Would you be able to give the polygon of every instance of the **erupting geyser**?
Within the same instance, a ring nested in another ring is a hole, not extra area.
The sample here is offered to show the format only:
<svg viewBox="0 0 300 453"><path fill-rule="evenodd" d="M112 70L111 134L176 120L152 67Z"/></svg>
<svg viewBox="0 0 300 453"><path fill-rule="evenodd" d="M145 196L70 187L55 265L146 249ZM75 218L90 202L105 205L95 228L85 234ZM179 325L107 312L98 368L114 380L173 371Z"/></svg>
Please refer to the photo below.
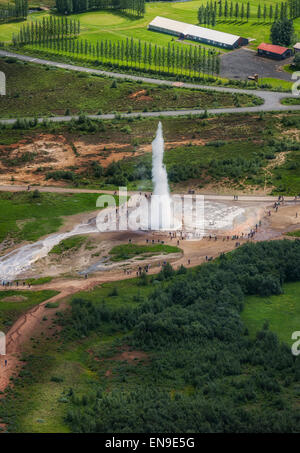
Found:
<svg viewBox="0 0 300 453"><path fill-rule="evenodd" d="M164 151L164 141L161 121L159 122L155 138L152 143L152 179L154 188L151 203L151 230L163 230L170 229L171 225L171 200L168 183L168 178L166 169L163 163Z"/></svg>
<svg viewBox="0 0 300 453"><path fill-rule="evenodd" d="M163 162L164 154L164 141L161 121L159 122L155 138L152 143L152 169L153 193L151 197L140 194L131 195L127 206L127 194L117 210L115 205L103 210L102 217L107 221L98 223L98 216L91 222L83 223L76 226L69 232L53 234L34 243L22 246L0 257L0 283L12 281L18 276L29 270L32 264L48 255L51 249L62 240L80 234L100 233L107 231L128 230L179 231L184 232L186 239L200 239L205 231L215 231L233 227L235 221L244 221L245 208L212 201L204 201L199 194L197 199L190 195L170 195L167 172Z"/></svg>

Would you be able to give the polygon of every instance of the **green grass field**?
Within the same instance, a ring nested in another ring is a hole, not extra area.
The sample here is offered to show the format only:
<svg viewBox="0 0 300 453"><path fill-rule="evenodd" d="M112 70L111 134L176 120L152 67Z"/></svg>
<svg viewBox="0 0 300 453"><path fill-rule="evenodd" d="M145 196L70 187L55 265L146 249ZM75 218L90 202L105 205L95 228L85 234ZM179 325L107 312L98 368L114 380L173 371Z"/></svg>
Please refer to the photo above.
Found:
<svg viewBox="0 0 300 453"><path fill-rule="evenodd" d="M26 283L34 286L41 285L48 283L52 280L52 277L41 277L39 278L34 278L26 279Z"/></svg>
<svg viewBox="0 0 300 453"><path fill-rule="evenodd" d="M89 114L119 112L151 110L168 109L232 107L237 105L248 106L261 103L261 100L253 96L225 93L199 91L177 88L166 88L158 86L125 81L120 81L113 83L111 79L67 71L20 62L12 63L10 59L0 59L0 70L6 74L7 82L7 95L0 98L0 116L5 117L45 116L66 114L77 114L82 111Z"/></svg>
<svg viewBox="0 0 300 453"><path fill-rule="evenodd" d="M277 89L279 88L280 89L287 92L291 91L292 85L294 83L287 81L278 79L270 78L262 78L259 80L259 84L262 85L267 84L272 86L272 88Z"/></svg>
<svg viewBox="0 0 300 453"><path fill-rule="evenodd" d="M166 44L172 40L171 36L148 31L147 26L155 16L161 16L193 24L197 24L197 12L200 5L206 4L206 0L193 0L188 2L176 2L172 3L156 2L146 4L146 12L144 17L135 19L122 14L118 12L102 11L91 12L70 16L80 20L81 24L81 37L92 42L102 39L109 39L113 40L124 39L131 37L145 41L150 41L154 44ZM271 24L267 21L265 24L262 18L259 23L256 17L259 0L253 0L251 3L251 18L249 22L238 20L218 21L214 28L218 30L243 36L256 40L251 43L251 47L256 47L262 42L270 42L269 36ZM13 33L17 32L21 25L14 23L12 24L5 24L0 26L0 41L10 41ZM39 19L48 12L35 13L30 15L30 19L34 20ZM264 2L268 8L270 4L274 5L281 2L278 0L268 0ZM300 18L294 21L295 30L300 31ZM247 0L240 0L240 4L242 3L247 4Z"/></svg>
<svg viewBox="0 0 300 453"><path fill-rule="evenodd" d="M39 198L33 198L32 193L22 192L12 193L3 191L0 195L0 208L2 213L0 223L0 242L9 237L18 242L22 240L35 241L40 237L57 231L63 223L63 216L68 216L82 212L86 212L96 210L96 206L97 194L70 194L40 193Z"/></svg>
<svg viewBox="0 0 300 453"><path fill-rule="evenodd" d="M287 236L295 237L300 238L300 230L296 230L296 231L286 233Z"/></svg>
<svg viewBox="0 0 300 453"><path fill-rule="evenodd" d="M273 193L276 195L282 193L289 193L295 195L300 195L300 174L299 170L300 166L300 151L291 151L287 156L286 161L283 165L274 168L273 172L273 176L272 180L275 187Z"/></svg>
<svg viewBox="0 0 300 453"><path fill-rule="evenodd" d="M197 25L197 12L200 5L206 4L206 0L196 1L172 3L151 3L146 5L146 14L142 19L130 20L118 14L114 14L106 12L90 12L73 16L79 19L82 25L82 38L87 39L93 42L99 39L116 39L131 37L158 44L166 44L172 40L171 36L166 35L147 30L148 24L157 16L167 17L173 19ZM250 47L256 47L262 42L270 42L269 36L271 23L264 23L262 19L260 24L256 18L254 17L248 22L239 20L218 20L214 29L243 36L249 38L255 39ZM251 14L256 17L258 0L251 1ZM299 29L300 21L298 18L295 22L295 30ZM274 1L266 1L267 6L277 3ZM246 4L246 0L240 2ZM101 25L101 31L98 30Z"/></svg>
<svg viewBox="0 0 300 453"><path fill-rule="evenodd" d="M48 7L50 8L55 6L55 0L46 0L48 1L40 0L31 0L27 3L29 3L29 9L41 7ZM13 1L11 0L0 0L0 5L2 6L6 6L8 2L9 3L13 3Z"/></svg>
<svg viewBox="0 0 300 453"><path fill-rule="evenodd" d="M265 322L269 322L269 329L277 334L280 340L288 344L292 344L295 341L291 339L292 332L300 330L300 282L296 282L283 285L284 294L278 296L264 297L260 297L252 296L247 298L244 309L242 313L242 319L247 327L251 336L254 337L256 332L260 330Z"/></svg>
<svg viewBox="0 0 300 453"><path fill-rule="evenodd" d="M130 259L136 256L144 256L144 257L157 255L162 254L178 253L183 252L179 247L162 244L144 245L145 246L134 244L126 244L122 245L114 246L109 252L112 256L110 261L120 261Z"/></svg>
<svg viewBox="0 0 300 453"><path fill-rule="evenodd" d="M79 249L87 239L83 236L75 236L66 239L62 241L58 244L53 247L49 253L51 254L55 254L60 255L67 251L72 251L73 252Z"/></svg>
<svg viewBox="0 0 300 453"><path fill-rule="evenodd" d="M69 16L70 18L79 19L81 23L81 30L80 39L93 44L101 40L119 41L129 39L141 40L142 44L146 42L159 45L166 46L171 42L178 48L199 45L194 42L178 41L172 36L147 30L147 26L157 15L194 24L197 24L197 12L200 5L206 4L206 0L193 0L186 2L159 2L147 3L145 16L141 18L135 18L117 11L93 11ZM249 21L218 19L214 29L243 36L251 39L249 47L255 49L262 42L270 42L270 31L271 23L256 18L259 1L255 0L251 4L251 17ZM58 55L56 50L43 48L35 44L17 48L18 51L33 55L55 60L86 65L94 64L95 58L63 52ZM21 26L20 22L0 25L0 41L10 44L13 34L17 34ZM266 84L272 89L290 90L292 83L275 79L266 78L260 80L260 84ZM40 20L51 13L46 11L32 13L29 17L29 21ZM298 35L300 28L300 17L294 21L295 35L295 40L299 40ZM181 77L199 76L199 74L189 74L188 70L184 68ZM123 60L120 71L130 71ZM276 3L280 4L280 0L270 1L263 2L268 6ZM76 104L84 103L80 90ZM110 61L100 63L105 70L110 66ZM216 78L218 83L228 83L226 79ZM213 47L217 51L223 53L224 49ZM117 105L119 99L112 99ZM246 4L248 0L241 0L242 3ZM160 68L160 71L166 71L166 68ZM166 73L161 77L170 77ZM205 47L212 48L204 44L200 44ZM163 105L162 99L158 104ZM97 105L98 109L103 107ZM150 69L154 70L154 66Z"/></svg>
<svg viewBox="0 0 300 453"><path fill-rule="evenodd" d="M0 331L8 331L13 322L24 313L34 306L37 305L59 293L56 291L51 290L33 291L26 291L6 290L0 292Z"/></svg>
<svg viewBox="0 0 300 453"><path fill-rule="evenodd" d="M300 103L300 99L296 97L294 98L284 98L281 102L282 104L287 105L299 105Z"/></svg>
<svg viewBox="0 0 300 453"><path fill-rule="evenodd" d="M25 373L21 372L22 380L21 385L15 387L17 398L12 405L8 403L8 407L4 408L4 417L2 412L1 417L7 419L16 432L38 432L45 433L50 432L61 433L70 432L65 420L65 416L70 406L67 396L71 387L76 393L83 394L101 381L106 385L107 379L104 375L108 363L97 362L94 357L98 354L106 355L109 350L111 355L113 343L125 335L116 330L113 335L109 335L102 331L76 342L72 341L65 344L55 338L49 338L41 337L32 341L34 351L27 363ZM107 283L95 288L91 291L77 293L75 297L82 297L96 304L104 304L117 309L124 305L137 306L153 289L152 285L139 285L139 279L134 278L129 280Z"/></svg>
<svg viewBox="0 0 300 453"><path fill-rule="evenodd" d="M91 291L84 291L76 293L76 298L83 298L96 304L102 304L104 303L115 308L119 308L124 305L135 306L141 302L153 289L153 285L140 285L140 278L134 278L127 280L122 280L115 282L105 283L95 288Z"/></svg>

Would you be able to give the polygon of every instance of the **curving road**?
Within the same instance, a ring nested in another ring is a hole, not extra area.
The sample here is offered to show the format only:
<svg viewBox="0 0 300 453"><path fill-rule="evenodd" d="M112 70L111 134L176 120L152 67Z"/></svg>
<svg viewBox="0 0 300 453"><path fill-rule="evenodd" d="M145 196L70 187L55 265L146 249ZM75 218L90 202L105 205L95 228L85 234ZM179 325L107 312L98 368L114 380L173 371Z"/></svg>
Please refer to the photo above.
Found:
<svg viewBox="0 0 300 453"><path fill-rule="evenodd" d="M261 105L250 107L243 107L208 109L207 112L213 114L236 113L274 111L283 111L300 110L300 105L289 106L281 104L281 100L286 97L292 96L286 93L258 90L248 90L197 84L189 83L182 83L165 80L112 72L52 61L0 50L0 57L12 57L17 59L37 64L46 65L63 69L93 74L120 79L125 79L135 81L141 81L147 83L159 85L164 85L202 90L208 90L221 92L246 94L257 96L265 102ZM155 112L145 112L123 113L122 116L126 118L133 117L151 117L170 116L197 115L205 113L203 109L187 109L185 110L170 110ZM55 122L62 122L69 121L73 118L79 118L76 116L58 116L46 118L50 121ZM101 115L86 115L92 119L114 119L116 114L103 114ZM6 124L13 124L17 119L1 119L0 122ZM39 122L43 122L43 118L39 118Z"/></svg>

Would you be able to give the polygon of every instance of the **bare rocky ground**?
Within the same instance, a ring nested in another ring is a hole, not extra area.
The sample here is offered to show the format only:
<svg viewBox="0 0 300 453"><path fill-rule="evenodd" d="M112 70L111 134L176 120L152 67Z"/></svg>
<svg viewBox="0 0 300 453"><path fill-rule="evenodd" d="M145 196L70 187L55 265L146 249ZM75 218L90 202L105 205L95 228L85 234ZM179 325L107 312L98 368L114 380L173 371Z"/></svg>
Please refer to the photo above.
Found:
<svg viewBox="0 0 300 453"><path fill-rule="evenodd" d="M177 238L170 239L169 233L146 231L118 231L116 232L96 233L88 234L83 244L77 249L71 249L59 254L51 253L34 263L29 271L19 277L23 279L41 277L45 276L71 278L76 278L87 273L96 275L104 272L108 273L114 270L125 271L131 271L147 264L156 266L166 260L170 262L176 262L181 259L180 264L186 264L188 258L184 260L184 255L176 254L145 256L138 256L129 260L116 262L110 260L110 250L117 245L126 244L130 241L135 244L145 245L147 243L164 241L165 244L176 245L179 239L179 247L184 249L190 241L181 240L181 234L177 231ZM244 214L235 219L230 229L208 230L205 235L216 234L222 241L224 237L235 235L246 235L250 228L256 225L263 216L269 203L263 202L252 203L254 202L240 201L237 206L244 208ZM58 233L70 231L79 223L94 223L97 212L71 216L66 218L66 222ZM203 242L192 240L193 244L199 243L200 250ZM232 206L230 201L223 201L224 205ZM216 242L213 247L218 251L218 246ZM183 237L187 238L184 232Z"/></svg>
<svg viewBox="0 0 300 453"><path fill-rule="evenodd" d="M37 134L37 136L25 138L11 145L0 145L0 184L11 184L13 176L15 184L31 184L46 185L50 183L45 179L45 175L48 171L65 170L71 168L82 170L90 161L97 162L105 168L111 163L130 157L135 157L152 151L151 144L145 144L134 147L130 141L130 136L125 142L101 142L93 143L79 138L72 140L66 135L58 134ZM190 144L197 145L201 145L205 144L205 140L193 139L191 140L183 139L178 141L166 142L165 145L166 149ZM28 160L20 162L16 172L16 164L12 165L9 163L20 159L26 154L29 156ZM66 182L51 180L51 185L56 186L65 186Z"/></svg>
<svg viewBox="0 0 300 453"><path fill-rule="evenodd" d="M96 161L105 167L113 161L117 161L132 155L133 149L131 143L114 143L88 144L83 141L79 140L73 142L64 135L39 134L34 137L25 138L11 145L0 145L1 160L0 163L0 181L2 184L11 183L12 175L16 183L34 184L47 185L45 175L48 171L63 170L73 167L83 169L89 161ZM26 154L31 157L27 161L21 162L16 172L16 166L8 163L21 158ZM62 186L67 184L61 181L51 181L52 185ZM142 150L134 153L135 156L141 154ZM76 155L73 149L76 149Z"/></svg>
<svg viewBox="0 0 300 453"><path fill-rule="evenodd" d="M283 231L289 231L300 228L300 201L296 203L290 202L280 208L276 213L268 201L253 202L240 200L237 205L244 208L244 214L236 218L229 229L217 230L212 229L205 232L205 237L217 235L218 240L181 240L179 231L176 238L170 239L169 233L159 232L126 231L86 234L84 243L77 249L71 249L59 254L50 254L34 263L31 269L20 275L19 279L35 278L49 276L54 278L73 279L82 279L85 274L97 276L108 275L116 272L122 275L126 272L130 272L133 276L139 267L149 264L153 268L157 268L166 260L178 266L182 264L186 266L190 259L190 265L200 264L206 256L217 256L222 252L232 248L228 243L227 237L238 235L243 242L247 236L249 229L253 228L262 220L263 226L257 233L257 239L272 239L276 237L281 237ZM145 256L138 256L129 260L115 262L110 260L110 251L115 245L128 244L130 240L134 244L146 245L146 241L158 243L162 241L169 245L176 245L179 239L179 247L183 250L183 254L176 254ZM92 222L98 212L93 213L84 213L66 217L64 224L59 231L59 233L70 231L80 223ZM23 242L12 248L21 247L24 243ZM221 203L232 205L228 200ZM273 215L268 216L269 209ZM229 240L230 244L235 241Z"/></svg>
<svg viewBox="0 0 300 453"><path fill-rule="evenodd" d="M59 276L67 278L77 278L86 273L99 274L103 272L111 272L113 269L118 271L135 268L139 266L144 266L149 263L156 264L164 260L173 261L178 258L181 254L156 255L151 257L136 257L129 260L117 262L111 261L109 253L112 248L117 245L127 243L129 235L133 243L144 245L149 236L157 241L158 236L155 234L132 233L98 233L86 235L86 240L79 249L75 251L71 249L59 255L55 254L51 254L35 263L30 272L26 272L26 278L38 276L48 276L55 277ZM105 265L106 270L96 271L90 271L89 269L97 266L98 262L101 269Z"/></svg>
<svg viewBox="0 0 300 453"><path fill-rule="evenodd" d="M62 187L69 187L70 181L46 179L47 172L70 170L74 173L84 175L92 162L96 162L105 168L113 162L143 155L152 151L151 143L132 146L130 135L125 139L115 142L101 141L101 137L97 137L97 142L93 143L93 137L82 137L72 138L67 134L45 134L41 133L33 136L28 136L17 142L9 145L0 145L0 185L16 185L22 185ZM197 180L181 182L173 185L173 191L181 193L192 187L198 193L208 193L223 194L232 193L232 183L225 177L223 181L207 182L203 188L199 188ZM165 141L165 150L174 149L184 146L202 146L209 142L211 138L181 138L177 137L174 141ZM271 193L272 187L266 188L246 185L240 193L254 193L258 195Z"/></svg>

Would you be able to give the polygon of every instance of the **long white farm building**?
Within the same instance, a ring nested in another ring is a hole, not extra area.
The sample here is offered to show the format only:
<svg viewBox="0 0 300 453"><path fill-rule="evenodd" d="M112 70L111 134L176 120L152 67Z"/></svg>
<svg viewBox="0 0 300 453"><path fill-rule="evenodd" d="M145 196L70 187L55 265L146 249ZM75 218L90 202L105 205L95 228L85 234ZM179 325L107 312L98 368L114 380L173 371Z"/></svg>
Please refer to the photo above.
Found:
<svg viewBox="0 0 300 453"><path fill-rule="evenodd" d="M151 30L173 35L183 39L187 39L196 41L215 46L231 49L239 47L248 44L248 39L235 35L186 23L158 16L148 25L148 29Z"/></svg>

